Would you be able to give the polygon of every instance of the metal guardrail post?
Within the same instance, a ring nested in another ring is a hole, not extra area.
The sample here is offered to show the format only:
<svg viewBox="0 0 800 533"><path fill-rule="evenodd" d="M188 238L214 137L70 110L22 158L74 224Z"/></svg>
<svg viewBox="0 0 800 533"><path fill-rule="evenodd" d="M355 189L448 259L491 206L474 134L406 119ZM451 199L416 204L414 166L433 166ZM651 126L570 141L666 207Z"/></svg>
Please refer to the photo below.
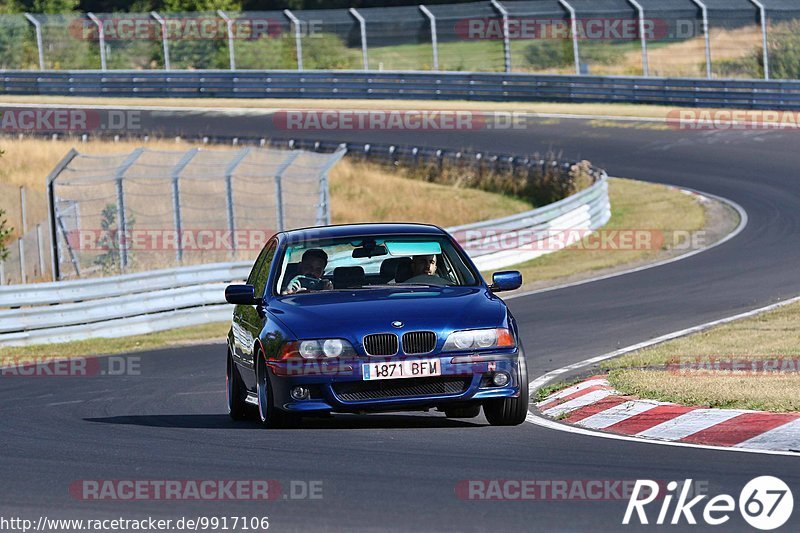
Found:
<svg viewBox="0 0 800 533"><path fill-rule="evenodd" d="M707 6L700 0L691 0L701 9L703 29L705 44L706 68L706 76L709 80L712 76L712 67L711 54L709 30L708 15Z"/></svg>
<svg viewBox="0 0 800 533"><path fill-rule="evenodd" d="M174 223L176 234L176 260L181 265L183 258L182 233L182 220L180 204L180 188L179 179L181 173L199 151L199 148L194 148L185 154L173 169L171 173L173 200Z"/></svg>
<svg viewBox="0 0 800 533"><path fill-rule="evenodd" d="M758 0L750 0L759 10L759 14L761 25L763 54L764 74L764 80L770 80L769 65L769 57L767 37L767 28L768 22L766 14L766 9L763 3Z"/></svg>
<svg viewBox="0 0 800 533"><path fill-rule="evenodd" d="M24 13L25 18L34 26L36 38L37 45L39 66L40 70L44 71L45 69L44 61L43 42L41 23L32 15L28 13Z"/></svg>
<svg viewBox="0 0 800 533"><path fill-rule="evenodd" d="M561 5L568 11L570 15L573 50L575 69L577 75L581 75L580 62L578 38L576 10L565 0L558 0Z"/></svg>
<svg viewBox="0 0 800 533"><path fill-rule="evenodd" d="M118 223L118 230L119 238L117 239L118 243L120 260L120 269L123 274L128 264L127 243L125 240L127 237L127 222L125 209L124 192L123 182L126 171L131 167L144 151L144 148L138 148L127 157L121 166L117 168L115 176L117 199Z"/></svg>
<svg viewBox="0 0 800 533"><path fill-rule="evenodd" d="M101 66L101 70L106 71L107 69L106 51L105 44L105 37L104 28L102 23L92 12L88 12L87 17L97 26L98 30L98 35L100 51Z"/></svg>
<svg viewBox="0 0 800 533"><path fill-rule="evenodd" d="M231 233L231 256L234 256L236 252L236 241L235 232L236 230L233 198L232 179L233 173L237 167L245 158L250 152L252 148L244 148L235 156L226 168L225 172L226 192L227 214L229 230Z"/></svg>
<svg viewBox="0 0 800 533"><path fill-rule="evenodd" d="M505 73L510 73L511 71L510 38L509 33L509 27L508 12L502 4L497 0L490 0L492 5L495 9L502 17L503 29L504 60Z"/></svg>
<svg viewBox="0 0 800 533"><path fill-rule="evenodd" d="M642 54L642 70L645 77L649 76L649 67L647 47L647 38L645 24L645 15L643 7L637 0L627 0L638 12L639 26Z"/></svg>
<svg viewBox="0 0 800 533"><path fill-rule="evenodd" d="M164 64L165 70L171 70L170 59L169 47L168 32L165 19L159 15L156 11L151 11L150 14L153 19L157 21L161 28L162 38L162 46L164 58Z"/></svg>
<svg viewBox="0 0 800 533"><path fill-rule="evenodd" d="M228 42L229 56L229 62L230 70L236 70L235 56L234 43L234 39L232 30L233 26L233 20L229 18L223 10L219 9L217 12L218 16L220 16L226 24L227 38Z"/></svg>
<svg viewBox="0 0 800 533"><path fill-rule="evenodd" d="M433 70L437 71L439 70L438 47L438 37L436 23L436 19L432 12L424 5L420 5L419 9L425 14L429 21L431 29L431 39L433 52Z"/></svg>
<svg viewBox="0 0 800 533"><path fill-rule="evenodd" d="M285 9L283 12L285 16L289 19L294 26L295 30L296 51L297 61L297 70L302 71L303 69L302 35L301 22L289 9Z"/></svg>
<svg viewBox="0 0 800 533"><path fill-rule="evenodd" d="M347 151L347 147L345 143L341 143L322 168L319 175L319 194L320 198L317 216L317 225L330 225L331 221L330 212L330 204L328 176L330 169L346 155Z"/></svg>
<svg viewBox="0 0 800 533"><path fill-rule="evenodd" d="M289 154L278 166L275 172L274 181L275 179L276 201L276 215L277 231L284 231L284 209L283 202L282 179L284 173L294 161L303 151L298 150L292 150Z"/></svg>
<svg viewBox="0 0 800 533"><path fill-rule="evenodd" d="M349 8L350 14L358 21L360 28L361 41L362 53L363 67L365 71L369 70L368 57L367 41L366 28L366 24L365 20L358 12L355 8Z"/></svg>
<svg viewBox="0 0 800 533"><path fill-rule="evenodd" d="M46 178L47 190L48 212L48 222L51 240L51 266L54 281L59 281L60 277L60 270L57 231L57 220L54 189L54 183L56 179L67 166L78 154L78 153L73 147L56 166Z"/></svg>

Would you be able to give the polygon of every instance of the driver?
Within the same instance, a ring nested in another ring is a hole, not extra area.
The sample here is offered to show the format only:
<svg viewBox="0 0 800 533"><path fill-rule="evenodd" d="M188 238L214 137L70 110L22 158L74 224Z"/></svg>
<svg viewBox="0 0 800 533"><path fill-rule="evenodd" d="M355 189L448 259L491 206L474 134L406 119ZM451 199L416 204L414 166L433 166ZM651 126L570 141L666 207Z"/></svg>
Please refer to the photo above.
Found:
<svg viewBox="0 0 800 533"><path fill-rule="evenodd" d="M305 290L331 290L334 288L330 280L322 279L328 260L328 256L322 249L308 249L303 254L301 261L298 266L298 273L295 277L291 279L283 293L290 294Z"/></svg>
<svg viewBox="0 0 800 533"><path fill-rule="evenodd" d="M421 276L435 276L437 267L437 255L417 255L412 257L412 261L411 265L412 271L412 277Z"/></svg>

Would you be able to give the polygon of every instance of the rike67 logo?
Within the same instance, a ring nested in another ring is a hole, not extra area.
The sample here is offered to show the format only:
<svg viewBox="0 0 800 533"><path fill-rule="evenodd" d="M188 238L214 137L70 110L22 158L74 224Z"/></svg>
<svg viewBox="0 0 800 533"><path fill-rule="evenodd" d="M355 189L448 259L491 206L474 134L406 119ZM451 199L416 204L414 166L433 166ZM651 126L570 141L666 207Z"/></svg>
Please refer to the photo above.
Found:
<svg viewBox="0 0 800 533"><path fill-rule="evenodd" d="M737 510L749 525L760 530L773 530L785 524L791 518L794 503L792 493L788 485L778 478L770 476L760 476L748 482L738 496L738 502L733 496L726 494L717 495L705 501L708 495L690 495L692 480L688 479L681 485L674 480L666 484L666 494L659 493L660 484L651 480L637 480L626 509L622 523L625 525L638 523L644 525L652 523L659 525L698 524L698 515L706 524L715 526L725 524ZM646 507L659 499L661 504L654 522L652 522L656 504L649 515ZM673 508L672 501L677 500Z"/></svg>

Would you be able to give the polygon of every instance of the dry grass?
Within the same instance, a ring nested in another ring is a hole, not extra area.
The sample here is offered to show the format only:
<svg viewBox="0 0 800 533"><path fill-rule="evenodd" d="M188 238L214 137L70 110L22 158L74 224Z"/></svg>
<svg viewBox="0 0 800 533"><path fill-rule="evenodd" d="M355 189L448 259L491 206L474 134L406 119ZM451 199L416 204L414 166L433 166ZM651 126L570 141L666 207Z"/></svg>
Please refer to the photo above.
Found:
<svg viewBox="0 0 800 533"><path fill-rule="evenodd" d="M703 35L695 38L679 42L650 46L647 50L651 76L676 77L692 77L705 76L705 40ZM753 49L761 46L761 29L755 25L732 30L710 29L709 36L712 54L712 70L715 61L737 59L750 55ZM641 73L641 50L632 50L620 55L619 60L612 65L593 64L590 71L594 75L637 75ZM572 69L563 73L573 73Z"/></svg>
<svg viewBox="0 0 800 533"><path fill-rule="evenodd" d="M642 370L613 371L609 377L610 383L618 390L630 395L693 406L705 406L715 408L748 409L782 412L800 410L800 374L777 374L737 376L730 373L707 373L702 372L682 374L677 378L673 373Z"/></svg>
<svg viewBox="0 0 800 533"><path fill-rule="evenodd" d="M609 181L609 192L613 215L602 231L642 229L660 231L667 235L673 230L701 230L706 223L704 208L694 198L667 186L611 177ZM594 272L636 262L654 261L662 258L666 252L663 248L648 250L588 250L576 245L564 250L543 256L517 266L526 282L538 282Z"/></svg>
<svg viewBox="0 0 800 533"><path fill-rule="evenodd" d="M800 331L797 327L800 316L800 304L795 303L756 317L729 324L638 351L604 363L603 368L611 369L610 381L619 390L627 394L687 404L777 411L800 410L800 374L740 373L697 370L680 370L680 375L670 371L644 370L640 368L662 365L671 361L693 361L758 360L786 358L797 358L800 354Z"/></svg>
<svg viewBox="0 0 800 533"><path fill-rule="evenodd" d="M115 354L149 350L181 345L217 342L224 342L230 326L230 322L216 322L201 325L141 335L108 339L102 338L55 344L44 344L21 347L0 347L0 364L22 364L35 360L65 358Z"/></svg>
<svg viewBox="0 0 800 533"><path fill-rule="evenodd" d="M369 221L380 222L417 222L430 223L445 227L471 222L496 218L512 213L530 209L531 205L523 201L498 194L452 185L442 185L405 178L390 169L361 162L342 161L331 173L331 209L333 223L349 223Z"/></svg>

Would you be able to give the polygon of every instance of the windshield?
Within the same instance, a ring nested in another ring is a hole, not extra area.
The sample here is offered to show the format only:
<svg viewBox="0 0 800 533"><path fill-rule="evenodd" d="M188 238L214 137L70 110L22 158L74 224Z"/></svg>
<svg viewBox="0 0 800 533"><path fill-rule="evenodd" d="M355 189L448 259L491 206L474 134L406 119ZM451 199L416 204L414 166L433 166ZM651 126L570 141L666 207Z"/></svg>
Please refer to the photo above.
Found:
<svg viewBox="0 0 800 533"><path fill-rule="evenodd" d="M440 236L406 236L389 235L305 241L287 246L281 261L280 274L277 281L276 293L282 295L328 290L374 289L398 286L413 287L475 286L478 282L478 276L466 263L448 238Z"/></svg>

